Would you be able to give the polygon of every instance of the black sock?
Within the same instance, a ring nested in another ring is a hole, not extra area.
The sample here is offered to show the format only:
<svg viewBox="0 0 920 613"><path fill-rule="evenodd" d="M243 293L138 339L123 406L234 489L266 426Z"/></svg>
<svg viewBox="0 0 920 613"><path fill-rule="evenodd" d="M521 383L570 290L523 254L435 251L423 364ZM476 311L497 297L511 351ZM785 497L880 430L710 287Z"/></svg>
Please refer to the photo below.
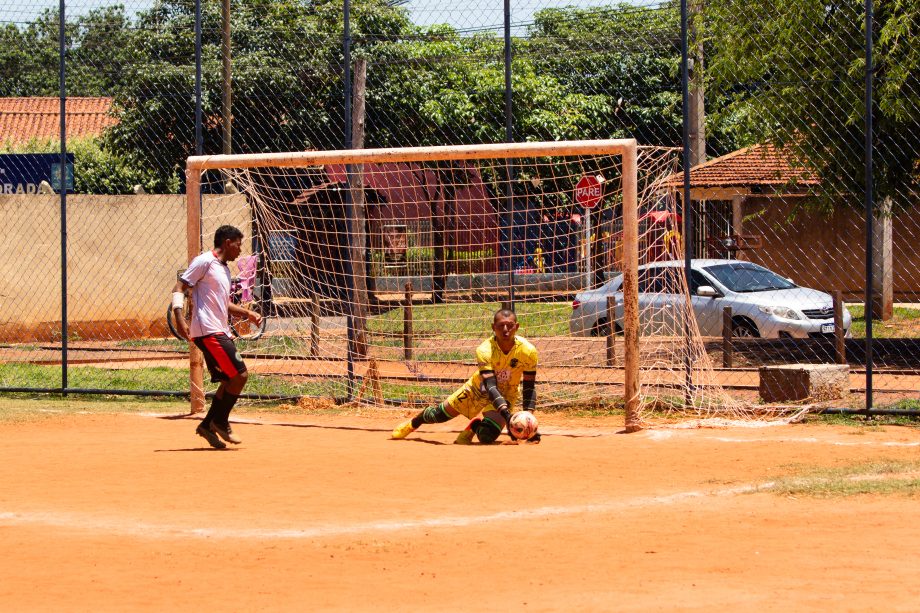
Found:
<svg viewBox="0 0 920 613"><path fill-rule="evenodd" d="M213 421L219 421L222 411L222 402L224 398L218 396L216 392L212 399L212 402L206 415L202 420L201 425L202 426L207 429Z"/></svg>
<svg viewBox="0 0 920 613"><path fill-rule="evenodd" d="M219 419L218 423L225 426L229 424L229 417L230 413L234 407L237 400L238 400L239 396L225 392L221 408L221 412L219 415Z"/></svg>

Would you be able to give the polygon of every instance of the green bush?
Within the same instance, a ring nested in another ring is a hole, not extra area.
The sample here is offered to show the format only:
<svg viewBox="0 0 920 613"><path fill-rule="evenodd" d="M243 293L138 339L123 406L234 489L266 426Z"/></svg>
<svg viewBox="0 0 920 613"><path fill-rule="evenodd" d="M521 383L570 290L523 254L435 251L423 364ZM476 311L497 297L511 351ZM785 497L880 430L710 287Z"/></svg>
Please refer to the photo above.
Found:
<svg viewBox="0 0 920 613"><path fill-rule="evenodd" d="M125 157L111 151L99 139L91 138L68 139L68 151L74 154L74 189L75 193L105 195L134 194L134 185L142 185L147 192L157 192L175 193L179 191L179 176L173 176L165 181L159 174L150 169L143 169L131 164ZM12 146L7 145L0 147L0 153L58 153L60 149L60 142L52 139L32 139L27 144Z"/></svg>

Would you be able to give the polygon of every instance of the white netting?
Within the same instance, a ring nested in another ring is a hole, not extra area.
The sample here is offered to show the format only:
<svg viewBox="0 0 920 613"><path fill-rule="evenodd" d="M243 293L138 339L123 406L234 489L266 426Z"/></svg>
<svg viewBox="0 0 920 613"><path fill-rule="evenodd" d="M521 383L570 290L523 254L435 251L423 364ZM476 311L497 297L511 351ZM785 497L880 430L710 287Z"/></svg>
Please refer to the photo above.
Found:
<svg viewBox="0 0 920 613"><path fill-rule="evenodd" d="M385 162L285 167L247 163L242 167L206 171L202 176L202 192L239 189L246 197L252 216L253 251L258 257L254 295L270 321L263 337L240 342L251 371L278 377L301 394L397 404L439 402L474 371L474 348L489 334L492 315L500 306L512 304L521 325L519 332L539 350L538 407L543 409L621 405L624 387L623 300L619 287L623 240L621 156L610 154ZM678 150L640 146L637 178L639 233L640 346L642 417L646 423L673 416L737 418L752 413L723 391L689 306L675 196L665 189L663 179L677 170ZM588 214L576 197L576 185L587 176L596 179L600 201Z"/></svg>

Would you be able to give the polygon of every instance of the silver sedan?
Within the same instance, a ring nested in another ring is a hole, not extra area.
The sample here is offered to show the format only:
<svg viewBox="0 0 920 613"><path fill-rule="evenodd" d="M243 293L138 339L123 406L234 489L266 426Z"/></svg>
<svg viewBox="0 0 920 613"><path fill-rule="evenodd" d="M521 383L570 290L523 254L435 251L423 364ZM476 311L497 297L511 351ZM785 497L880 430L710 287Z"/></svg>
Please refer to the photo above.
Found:
<svg viewBox="0 0 920 613"><path fill-rule="evenodd" d="M688 289L693 311L702 336L722 336L723 307L732 307L732 335L743 337L782 338L818 338L834 334L833 299L828 293L799 286L774 272L751 262L719 259L696 259L691 261L691 277L687 291L683 280L684 261L657 262L640 266L638 273L640 326L642 335L679 334L682 329L681 315ZM575 335L607 335L610 324L607 315L607 296L615 297L614 324L616 330L622 330L622 274L598 288L576 294L570 319L570 332ZM843 328L848 335L852 315L843 307Z"/></svg>

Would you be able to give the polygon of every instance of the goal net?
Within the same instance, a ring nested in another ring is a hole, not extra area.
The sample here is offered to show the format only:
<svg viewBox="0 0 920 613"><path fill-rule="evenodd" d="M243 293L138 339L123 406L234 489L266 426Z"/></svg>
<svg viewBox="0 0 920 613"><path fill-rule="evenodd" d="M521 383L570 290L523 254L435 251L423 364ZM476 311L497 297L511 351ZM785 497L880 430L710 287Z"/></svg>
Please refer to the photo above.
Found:
<svg viewBox="0 0 920 613"><path fill-rule="evenodd" d="M628 429L686 416L738 418L752 414L747 404L728 396L720 383L691 309L684 268L679 210L665 180L677 170L677 149L638 146L631 140L614 140L193 157L188 161L188 257L210 246L214 228L230 219L247 219L245 248L236 270L246 278L253 304L268 318L263 334L244 334L237 343L252 373L247 391L278 396L322 398L397 407L426 406L441 401L475 371L475 347L489 335L493 313L504 306L518 314L519 332L539 350L538 409L624 410ZM201 363L192 349L192 390L201 390ZM204 212L199 205L201 193L223 194Z"/></svg>

